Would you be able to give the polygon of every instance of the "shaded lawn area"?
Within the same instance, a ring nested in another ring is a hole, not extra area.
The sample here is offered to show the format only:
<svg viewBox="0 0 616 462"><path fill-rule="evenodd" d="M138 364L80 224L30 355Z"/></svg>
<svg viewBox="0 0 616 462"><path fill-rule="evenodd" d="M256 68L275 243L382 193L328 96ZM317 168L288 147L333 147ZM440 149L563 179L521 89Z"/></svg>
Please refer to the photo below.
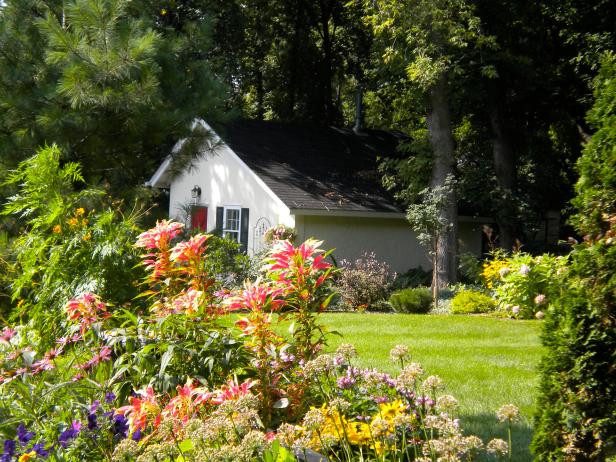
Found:
<svg viewBox="0 0 616 462"><path fill-rule="evenodd" d="M409 345L412 357L411 361L420 363L428 375L439 375L447 386L443 393L453 395L459 402L461 423L466 434L475 434L486 442L493 437L507 438L506 425L498 422L494 413L501 405L512 403L520 408L522 420L513 430L513 461L532 461L528 448L532 435L531 423L534 406L534 399L539 377L537 370L542 351L539 339L540 321L518 321L478 316L334 313L324 313L320 321L331 330L338 331L343 337L331 336L328 350L334 350L339 343L353 343L359 354L357 365L363 367L375 367L396 376L400 367L390 361L389 352L394 345L403 344Z"/></svg>

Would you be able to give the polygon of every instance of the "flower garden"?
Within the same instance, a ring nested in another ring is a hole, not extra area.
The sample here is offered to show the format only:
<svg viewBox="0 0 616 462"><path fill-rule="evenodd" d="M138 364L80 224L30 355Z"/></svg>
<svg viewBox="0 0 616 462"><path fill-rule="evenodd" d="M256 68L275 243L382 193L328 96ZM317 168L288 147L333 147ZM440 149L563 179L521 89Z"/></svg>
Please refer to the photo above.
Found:
<svg viewBox="0 0 616 462"><path fill-rule="evenodd" d="M319 240L294 245L292 229L273 230L268 250L255 261L239 253L231 241L212 235L187 232L181 223L161 219L148 231L139 229L140 212L130 212L99 189L74 186L82 180L78 164L60 166L58 149L51 146L22 164L10 180L19 188L3 212L19 218L27 230L14 240L14 267L5 262L13 304L0 333L0 461L220 461L402 461L528 460L529 416L535 412L534 430L545 433L556 427L549 419L556 414L540 414L534 407L539 325L550 347L570 344L571 327L559 332L556 324L569 322L558 309L574 299L583 306L593 293L581 275L595 264L608 265L616 220L610 221L610 228L567 256L494 253L470 273L471 284L455 286L433 307L429 289L416 286L428 275L419 269L396 278L369 253L356 262L335 266ZM606 419L589 438L584 426L571 427L564 451L576 461L580 443L607 441L611 423ZM542 381L542 398L558 399ZM398 314L365 314L367 310L393 310ZM550 370L552 357L545 355L540 367ZM453 388L463 393L461 402L449 393ZM443 316L444 312L471 314L476 316ZM331 326L346 333L341 339ZM567 412L585 412L585 406ZM572 359L564 350L562 361ZM434 374L441 370L447 381Z"/></svg>
<svg viewBox="0 0 616 462"><path fill-rule="evenodd" d="M399 365L395 375L356 366L357 352L351 344L342 343L332 354L322 354L328 332L318 319L335 295L332 282L337 270L327 261L318 241L310 240L296 247L287 240L276 240L263 262L260 275L234 291L222 286L205 270L210 236L199 234L183 239L181 224L164 220L137 237L134 247L140 251L144 278L137 282L144 310L134 312L129 305L115 306L96 293L85 292L68 301L54 328L38 329L29 323L3 328L1 340L2 433L6 436L1 460L135 460L139 461L302 460L314 456L335 460L471 460L479 451L505 459L511 450L507 441L496 439L486 442L463 431L456 416L457 400L444 392L441 378L427 374L419 363L411 362L408 347L400 345L391 350L391 358ZM510 405L500 409L500 420L510 425L519 418L517 407ZM53 338L46 333L59 331L64 335ZM281 335L280 325L291 327ZM81 208L74 215L82 216L87 212Z"/></svg>

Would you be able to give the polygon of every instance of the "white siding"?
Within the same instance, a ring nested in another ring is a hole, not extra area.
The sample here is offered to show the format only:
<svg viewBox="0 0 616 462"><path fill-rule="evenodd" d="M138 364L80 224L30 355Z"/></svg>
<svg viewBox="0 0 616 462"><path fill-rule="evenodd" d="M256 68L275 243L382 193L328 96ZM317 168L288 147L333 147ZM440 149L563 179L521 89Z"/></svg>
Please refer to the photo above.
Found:
<svg viewBox="0 0 616 462"><path fill-rule="evenodd" d="M254 227L258 219L265 216L272 225L283 223L289 226L294 226L294 221L287 208L241 160L227 147L223 145L214 154L209 154L197 163L196 167L175 178L171 183L170 190L170 217L180 220L185 218L182 207L193 203L191 196L191 190L195 185L200 187L202 191L201 199L198 205L208 206L208 232L214 230L216 217L216 207L225 206L237 206L249 208L249 222L248 245L249 250L253 248Z"/></svg>

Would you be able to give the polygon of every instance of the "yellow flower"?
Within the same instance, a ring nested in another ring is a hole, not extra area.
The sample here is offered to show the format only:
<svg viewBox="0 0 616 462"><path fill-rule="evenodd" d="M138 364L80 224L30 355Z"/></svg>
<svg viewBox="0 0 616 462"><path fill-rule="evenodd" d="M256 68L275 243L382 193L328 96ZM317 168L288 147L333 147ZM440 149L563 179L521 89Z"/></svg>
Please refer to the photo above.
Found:
<svg viewBox="0 0 616 462"><path fill-rule="evenodd" d="M91 233L88 232L88 233L84 235L82 239L84 240L82 241L87 241L91 240Z"/></svg>
<svg viewBox="0 0 616 462"><path fill-rule="evenodd" d="M82 225L85 226L87 226L89 222L88 220L84 218L82 221Z"/></svg>
<svg viewBox="0 0 616 462"><path fill-rule="evenodd" d="M70 226L77 226L78 224L78 219L73 217L74 218L70 218L67 222Z"/></svg>
<svg viewBox="0 0 616 462"><path fill-rule="evenodd" d="M85 209L80 207L76 209L75 214L77 217L81 216L85 214Z"/></svg>
<svg viewBox="0 0 616 462"><path fill-rule="evenodd" d="M53 227L53 233L58 234L60 234L62 231L62 229L60 225L57 225Z"/></svg>
<svg viewBox="0 0 616 462"><path fill-rule="evenodd" d="M368 444L371 440L371 436L370 427L367 423L361 422L354 422L348 422L345 428L346 435L348 440L350 444L357 445L363 445Z"/></svg>
<svg viewBox="0 0 616 462"><path fill-rule="evenodd" d="M163 17L164 16L167 14L167 10L163 8L164 9L161 9L160 13Z"/></svg>
<svg viewBox="0 0 616 462"><path fill-rule="evenodd" d="M493 288L501 279L501 270L508 267L508 261L496 259L489 262L483 263L483 270L481 274L486 283L487 288Z"/></svg>
<svg viewBox="0 0 616 462"><path fill-rule="evenodd" d="M36 458L36 451L32 451L28 453L25 453L19 457L18 462L27 462L35 458Z"/></svg>
<svg viewBox="0 0 616 462"><path fill-rule="evenodd" d="M380 416L384 419L389 420L393 420L397 416L405 412L405 407L404 403L400 400L396 400L390 403L383 403L379 404L379 410Z"/></svg>

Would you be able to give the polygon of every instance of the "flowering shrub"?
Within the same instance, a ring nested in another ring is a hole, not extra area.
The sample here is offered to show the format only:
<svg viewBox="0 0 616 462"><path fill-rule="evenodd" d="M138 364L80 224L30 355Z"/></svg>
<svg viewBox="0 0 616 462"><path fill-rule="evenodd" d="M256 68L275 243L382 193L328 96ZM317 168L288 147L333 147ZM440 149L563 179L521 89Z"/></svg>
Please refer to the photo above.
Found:
<svg viewBox="0 0 616 462"><path fill-rule="evenodd" d="M395 278L395 274L392 274L388 265L383 262L379 262L373 252L366 252L359 258L352 263L346 260L342 260L340 266L341 271L337 279L337 286L342 299L343 304L349 309L362 311L374 307L379 302L386 300L390 292L392 283Z"/></svg>
<svg viewBox="0 0 616 462"><path fill-rule="evenodd" d="M560 256L556 257L547 254L535 257L524 253L515 253L508 259L504 260L505 264L499 271L498 283L493 290L501 310L510 316L517 318L542 318L549 303L555 298L562 288L562 276L567 272L568 258Z"/></svg>
<svg viewBox="0 0 616 462"><path fill-rule="evenodd" d="M277 241L285 241L294 242L297 237L297 233L295 229L287 226L283 224L279 224L274 226L267 230L264 236L264 241L268 244L273 244Z"/></svg>
<svg viewBox="0 0 616 462"><path fill-rule="evenodd" d="M60 150L54 146L42 149L34 156L23 162L9 176L8 183L18 189L2 210L2 214L9 215L23 223L24 231L11 243L10 252L15 264L11 282L12 298L16 304L12 313L13 319L30 320L45 334L43 340L48 348L57 337L62 335L62 324L65 320L62 310L68 300L85 292L95 292L109 302L120 304L130 301L137 293L133 281L140 276L137 253L131 247L138 232L136 223L140 216L138 204L130 211L124 210L122 202L111 200L103 189L84 187L80 165L73 163L60 164Z"/></svg>
<svg viewBox="0 0 616 462"><path fill-rule="evenodd" d="M220 290L207 269L209 235L198 234L181 241L182 224L161 220L155 227L139 235L134 246L141 250L145 276L141 282L140 306L114 306L95 293L84 292L69 300L61 311L63 335L47 348L44 335L33 323L1 329L0 336L0 432L6 439L0 461L24 461L47 457L53 460L167 461L243 461L292 462L314 450L341 461L427 460L472 458L484 445L477 437L463 435L455 416L455 398L439 395L443 385L438 377L425 377L420 365L411 362L408 348L400 345L391 351L391 359L402 366L398 377L353 366L357 351L349 344L341 345L333 355L320 355L327 332L318 322L317 315L327 307L334 294L331 283L334 271L319 241L309 240L297 247L286 241L277 241L264 260L262 276L234 291ZM504 456L508 449L506 442L492 441L486 449ZM281 321L292 325L288 337L281 336ZM228 327L229 315L235 317L234 327Z"/></svg>

